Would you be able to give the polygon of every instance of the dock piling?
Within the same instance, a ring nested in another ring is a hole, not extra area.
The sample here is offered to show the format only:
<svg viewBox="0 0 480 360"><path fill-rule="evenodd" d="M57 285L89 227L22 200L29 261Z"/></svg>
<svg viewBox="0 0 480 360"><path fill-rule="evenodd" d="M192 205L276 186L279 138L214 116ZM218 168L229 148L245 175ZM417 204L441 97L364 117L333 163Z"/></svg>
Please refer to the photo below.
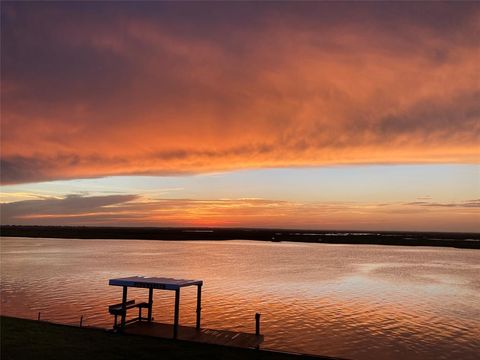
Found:
<svg viewBox="0 0 480 360"><path fill-rule="evenodd" d="M255 315L256 325L256 331L255 333L258 337L260 334L260 318L261 314L260 313L256 313Z"/></svg>
<svg viewBox="0 0 480 360"><path fill-rule="evenodd" d="M196 329L199 330L200 330L201 324L200 325L201 319L201 295L202 285L197 285L197 299L196 318Z"/></svg>
<svg viewBox="0 0 480 360"><path fill-rule="evenodd" d="M126 312L127 294L127 286L123 286L122 299L122 306L121 323L121 327L122 329L125 328L126 320Z"/></svg>
<svg viewBox="0 0 480 360"><path fill-rule="evenodd" d="M153 289L151 286L149 289L148 312L148 321L151 322L152 320L152 314L153 296Z"/></svg>
<svg viewBox="0 0 480 360"><path fill-rule="evenodd" d="M175 292L175 306L174 319L174 323L173 332L174 330L173 337L175 339L177 339L178 334L179 320L179 309L180 293L180 289L176 289Z"/></svg>
<svg viewBox="0 0 480 360"><path fill-rule="evenodd" d="M83 323L83 315L81 315L80 320L79 327L82 327Z"/></svg>

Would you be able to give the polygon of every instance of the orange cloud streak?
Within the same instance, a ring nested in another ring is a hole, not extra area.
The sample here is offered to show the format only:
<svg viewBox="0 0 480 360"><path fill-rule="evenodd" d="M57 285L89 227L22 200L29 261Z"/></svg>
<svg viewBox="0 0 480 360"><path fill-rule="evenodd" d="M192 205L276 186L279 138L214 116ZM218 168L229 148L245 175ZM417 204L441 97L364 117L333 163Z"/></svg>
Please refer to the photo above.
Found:
<svg viewBox="0 0 480 360"><path fill-rule="evenodd" d="M259 199L230 199L208 200L174 199L151 199L128 195L93 196L89 197L71 195L62 199L54 198L47 198L39 200L28 200L1 204L1 224L56 225L116 225L121 224L127 226L187 226L252 227L365 230L408 230L480 232L478 224L480 200L448 203L438 203L422 201L407 203L357 203L335 202L299 202Z"/></svg>

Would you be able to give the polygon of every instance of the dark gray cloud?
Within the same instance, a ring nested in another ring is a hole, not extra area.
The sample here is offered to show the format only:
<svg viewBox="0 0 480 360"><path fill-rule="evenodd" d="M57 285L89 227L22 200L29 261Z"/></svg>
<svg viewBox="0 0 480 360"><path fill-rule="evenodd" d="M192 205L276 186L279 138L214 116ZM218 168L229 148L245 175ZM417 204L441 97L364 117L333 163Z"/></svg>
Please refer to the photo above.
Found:
<svg viewBox="0 0 480 360"><path fill-rule="evenodd" d="M417 206L426 207L434 207L457 208L480 208L480 199L471 199L473 200L469 200L461 202L445 202L441 203L441 202L418 201L413 202L405 203L405 205Z"/></svg>
<svg viewBox="0 0 480 360"><path fill-rule="evenodd" d="M1 224L28 224L48 221L50 215L54 218L53 223L59 218L67 219L71 218L74 223L82 219L89 218L94 222L97 215L101 218L102 214L113 211L109 207L129 202L139 198L135 195L119 195L97 196L85 196L73 194L62 198L50 198L34 200L29 200L0 204ZM122 216L117 214L116 217Z"/></svg>

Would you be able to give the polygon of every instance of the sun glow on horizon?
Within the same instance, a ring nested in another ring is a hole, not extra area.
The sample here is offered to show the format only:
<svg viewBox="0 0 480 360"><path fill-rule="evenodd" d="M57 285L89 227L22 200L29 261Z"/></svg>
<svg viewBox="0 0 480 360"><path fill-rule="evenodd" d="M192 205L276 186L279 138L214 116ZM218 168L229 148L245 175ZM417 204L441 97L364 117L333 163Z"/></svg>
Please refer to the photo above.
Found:
<svg viewBox="0 0 480 360"><path fill-rule="evenodd" d="M4 186L1 198L2 224L144 226L241 227L368 230L406 230L479 232L478 219L480 212L480 167L461 165L425 166L388 166L304 169L279 169L247 171L209 175L174 177L117 177L100 179L59 181L29 185Z"/></svg>

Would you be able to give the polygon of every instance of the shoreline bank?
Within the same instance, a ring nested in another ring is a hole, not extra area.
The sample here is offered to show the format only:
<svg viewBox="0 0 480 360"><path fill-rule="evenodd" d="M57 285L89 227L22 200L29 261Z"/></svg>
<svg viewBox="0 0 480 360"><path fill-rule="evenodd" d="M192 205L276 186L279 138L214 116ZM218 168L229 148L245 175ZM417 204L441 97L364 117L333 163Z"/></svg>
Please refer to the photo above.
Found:
<svg viewBox="0 0 480 360"><path fill-rule="evenodd" d="M290 229L264 229L230 228L174 228L132 227L98 227L54 226L27 226L1 225L0 230L1 236L6 237L59 238L84 239L98 239L161 240L175 241L190 240L251 240L275 242L296 242L336 244L391 245L400 246L423 246L448 247L470 249L480 249L480 233L453 233L431 232L388 232L382 231L374 232L356 231L314 230L310 231Z"/></svg>
<svg viewBox="0 0 480 360"><path fill-rule="evenodd" d="M234 360L246 359L275 360L317 359L330 360L341 360L337 358L290 353L278 351L247 349L177 340L134 335L117 334L98 328L80 327L12 317L1 315L0 319L1 349L1 358L10 360L42 358L47 359L63 359L70 360L83 359L100 360L119 359L138 359L145 360L161 358L166 360L173 359L196 359L200 358Z"/></svg>

